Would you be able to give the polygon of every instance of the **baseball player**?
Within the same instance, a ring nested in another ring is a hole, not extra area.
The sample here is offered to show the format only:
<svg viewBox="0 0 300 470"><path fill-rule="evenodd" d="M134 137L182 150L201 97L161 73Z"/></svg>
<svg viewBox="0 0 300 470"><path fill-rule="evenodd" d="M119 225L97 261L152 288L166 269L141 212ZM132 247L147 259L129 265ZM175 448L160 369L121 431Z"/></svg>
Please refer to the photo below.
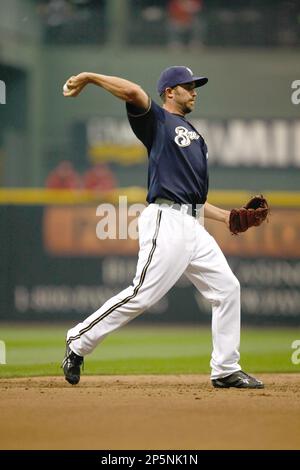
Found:
<svg viewBox="0 0 300 470"><path fill-rule="evenodd" d="M66 381L73 385L78 383L84 356L88 354L110 333L130 321L163 297L184 273L198 290L212 305L212 327L213 349L210 365L212 385L219 388L264 388L263 383L242 371L239 364L240 322L240 286L217 243L198 220L199 207L204 207L204 216L217 221L230 228L230 212L207 203L208 181L207 158L207 147L203 138L185 116L194 110L198 89L208 82L207 77L197 76L186 66L172 66L162 72L157 84L157 91L163 101L160 107L140 86L122 78L91 73L82 73L69 79L64 87L64 97L76 97L88 83L97 85L125 102L129 122L134 133L147 149L149 158L147 207L139 217L139 241L140 247L135 278L132 285L109 300L94 313L67 332L66 353L62 365Z"/></svg>

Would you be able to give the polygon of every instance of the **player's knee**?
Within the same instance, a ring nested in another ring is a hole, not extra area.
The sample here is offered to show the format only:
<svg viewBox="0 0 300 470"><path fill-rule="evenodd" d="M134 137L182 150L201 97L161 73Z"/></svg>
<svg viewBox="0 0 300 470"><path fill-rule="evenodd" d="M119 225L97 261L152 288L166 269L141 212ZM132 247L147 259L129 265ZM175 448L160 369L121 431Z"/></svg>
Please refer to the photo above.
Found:
<svg viewBox="0 0 300 470"><path fill-rule="evenodd" d="M136 300L136 309L141 313L147 309L151 305L151 301L150 303L147 298L143 298L137 297Z"/></svg>

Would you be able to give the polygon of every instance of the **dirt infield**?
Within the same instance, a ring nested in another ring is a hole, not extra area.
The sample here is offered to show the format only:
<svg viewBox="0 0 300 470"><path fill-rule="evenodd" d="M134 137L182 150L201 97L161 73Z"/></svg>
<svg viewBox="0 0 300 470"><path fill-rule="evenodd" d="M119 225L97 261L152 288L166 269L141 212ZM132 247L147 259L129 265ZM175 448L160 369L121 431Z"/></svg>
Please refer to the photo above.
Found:
<svg viewBox="0 0 300 470"><path fill-rule="evenodd" d="M208 376L103 376L83 377L79 385L73 387L67 384L62 377L14 379L0 379L0 449L154 449L300 449L300 374L290 374L266 375L260 374L266 385L265 389L252 391L235 389L221 390L212 388Z"/></svg>

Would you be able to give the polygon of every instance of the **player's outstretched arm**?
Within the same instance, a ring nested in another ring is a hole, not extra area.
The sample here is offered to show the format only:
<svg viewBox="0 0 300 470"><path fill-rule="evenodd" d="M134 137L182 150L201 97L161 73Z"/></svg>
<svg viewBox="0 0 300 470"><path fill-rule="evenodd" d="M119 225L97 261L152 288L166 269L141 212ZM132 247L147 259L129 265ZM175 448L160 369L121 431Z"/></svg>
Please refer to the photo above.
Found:
<svg viewBox="0 0 300 470"><path fill-rule="evenodd" d="M70 77L67 81L63 93L65 97L75 97L80 93L87 84L94 84L106 90L118 98L141 108L147 109L149 101L149 97L142 88L138 85L125 79L118 77L87 72L83 72L78 75Z"/></svg>
<svg viewBox="0 0 300 470"><path fill-rule="evenodd" d="M223 222L225 223L228 228L229 226L229 219L230 211L223 209L217 207L213 205L206 202L204 206L204 217L210 219L218 221Z"/></svg>

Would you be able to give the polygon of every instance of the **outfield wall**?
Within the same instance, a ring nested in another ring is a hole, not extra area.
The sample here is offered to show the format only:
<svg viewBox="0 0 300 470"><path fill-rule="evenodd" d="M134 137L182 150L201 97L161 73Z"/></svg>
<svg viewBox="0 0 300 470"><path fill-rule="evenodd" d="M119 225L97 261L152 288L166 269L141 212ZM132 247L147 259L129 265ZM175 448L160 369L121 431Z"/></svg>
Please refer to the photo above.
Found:
<svg viewBox="0 0 300 470"><path fill-rule="evenodd" d="M97 239L96 230L102 218L95 212L100 202L117 203L119 193L111 193L101 197L87 192L83 194L70 192L32 191L0 191L2 229L0 233L1 269L0 295L1 299L0 319L7 321L81 320L101 306L106 300L130 284L134 276L138 249L138 241L124 239ZM212 222L206 227L218 241L242 285L242 318L244 323L263 325L300 325L300 249L298 241L300 230L299 204L300 193L269 193L268 197L271 202L272 210L269 222L238 236L233 236L218 223ZM187 322L210 323L210 307L184 277L163 299L135 321L167 322L171 323ZM246 193L228 192L212 192L210 199L212 203L226 207L240 206L249 197ZM140 188L127 188L119 191L129 195L128 204L144 201L144 190ZM118 220L125 215L120 210L116 215L116 233L118 238L119 230ZM134 223L133 216L127 224Z"/></svg>

